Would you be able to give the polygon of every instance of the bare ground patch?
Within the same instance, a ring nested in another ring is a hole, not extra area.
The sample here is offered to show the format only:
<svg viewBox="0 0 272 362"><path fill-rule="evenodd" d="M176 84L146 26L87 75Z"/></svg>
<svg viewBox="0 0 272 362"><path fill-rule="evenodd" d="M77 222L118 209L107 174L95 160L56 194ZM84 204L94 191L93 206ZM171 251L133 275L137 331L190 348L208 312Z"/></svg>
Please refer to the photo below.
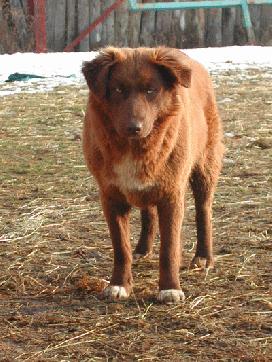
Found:
<svg viewBox="0 0 272 362"><path fill-rule="evenodd" d="M85 88L79 86L56 88L53 92L36 94L19 94L1 98L0 113L1 122L0 137L1 181L0 200L0 317L0 360L5 361L167 361L269 361L272 351L271 244L271 176L272 136L271 69L264 72L252 69L244 72L234 71L214 75L219 105L224 123L226 150L224 169L218 186L214 207L215 251L217 258L216 268L207 275L203 272L189 271L187 267L195 245L194 210L192 200L188 195L186 218L184 228L184 259L181 278L186 297L185 303L177 306L163 306L156 302L158 271L158 242L153 258L135 264L133 270L135 282L134 293L128 302L111 303L101 300L99 295L111 273L112 251L106 225L102 214L96 185L86 170L82 156L80 135L87 94ZM132 243L136 243L139 232L138 212L132 216Z"/></svg>

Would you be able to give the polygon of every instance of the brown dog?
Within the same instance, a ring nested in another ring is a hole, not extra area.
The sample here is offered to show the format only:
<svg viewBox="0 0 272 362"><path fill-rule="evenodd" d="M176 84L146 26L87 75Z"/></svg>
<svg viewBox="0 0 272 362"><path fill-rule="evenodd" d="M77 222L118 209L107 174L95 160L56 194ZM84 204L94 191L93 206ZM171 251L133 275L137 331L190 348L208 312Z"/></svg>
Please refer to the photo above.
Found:
<svg viewBox="0 0 272 362"><path fill-rule="evenodd" d="M202 66L178 50L160 47L156 48L121 49L109 47L101 51L94 60L84 63L83 70L90 92L83 134L83 149L88 168L95 177L99 185L102 205L109 228L114 250L114 266L110 285L104 290L104 295L111 299L126 299L132 290L132 275L131 271L132 257L129 233L129 214L132 205L141 208L142 231L134 254L144 257L152 252L152 244L156 234L158 217L161 241L160 252L159 300L166 303L178 302L185 297L180 287L179 272L181 255L180 238L181 228L184 211L184 198L187 184L189 180L195 198L197 233L197 244L196 253L191 266L201 266L204 260L206 268L213 266L211 210L213 196L221 166L223 152L221 124L216 105L212 84L208 74Z"/></svg>

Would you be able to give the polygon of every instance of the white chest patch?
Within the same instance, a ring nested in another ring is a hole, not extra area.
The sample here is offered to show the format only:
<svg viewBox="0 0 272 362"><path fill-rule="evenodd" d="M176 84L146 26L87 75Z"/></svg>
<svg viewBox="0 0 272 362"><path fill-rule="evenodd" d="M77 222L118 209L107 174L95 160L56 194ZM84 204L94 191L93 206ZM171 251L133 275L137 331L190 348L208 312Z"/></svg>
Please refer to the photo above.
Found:
<svg viewBox="0 0 272 362"><path fill-rule="evenodd" d="M141 160L136 160L131 157L131 155L126 155L121 161L121 162L114 166L114 171L116 175L115 181L114 183L123 191L142 191L145 189L154 185L154 181L147 177L143 177L143 164Z"/></svg>

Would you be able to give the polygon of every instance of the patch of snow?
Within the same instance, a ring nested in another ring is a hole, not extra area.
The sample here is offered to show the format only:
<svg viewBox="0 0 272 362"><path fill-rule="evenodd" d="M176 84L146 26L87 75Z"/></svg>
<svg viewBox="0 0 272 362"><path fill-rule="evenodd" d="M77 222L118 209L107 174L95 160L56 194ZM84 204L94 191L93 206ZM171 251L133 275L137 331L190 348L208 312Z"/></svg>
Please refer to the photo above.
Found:
<svg viewBox="0 0 272 362"><path fill-rule="evenodd" d="M236 135L232 132L226 132L224 133L225 137L232 138L236 137L234 136Z"/></svg>
<svg viewBox="0 0 272 362"><path fill-rule="evenodd" d="M81 72L82 61L92 60L96 56L96 52L76 52L74 53L47 53L43 54L27 53L17 53L10 55L5 54L0 56L0 96L22 92L31 92L31 93L48 91L53 89L54 87L62 85L79 84L84 82ZM250 46L232 46L234 47L211 48L187 49L183 51L193 58L197 60L211 71L216 72L224 71L230 69L240 69L242 70L250 68L272 68L272 47ZM32 74L47 77L43 79L33 79L29 81L25 81L6 83L5 82L12 73L21 73Z"/></svg>
<svg viewBox="0 0 272 362"><path fill-rule="evenodd" d="M261 66L262 67L272 67L272 47L252 46L230 46L232 47L212 48L198 48L194 49L184 50L188 55L197 60L205 66L210 70L223 70L240 68L244 69L248 68Z"/></svg>

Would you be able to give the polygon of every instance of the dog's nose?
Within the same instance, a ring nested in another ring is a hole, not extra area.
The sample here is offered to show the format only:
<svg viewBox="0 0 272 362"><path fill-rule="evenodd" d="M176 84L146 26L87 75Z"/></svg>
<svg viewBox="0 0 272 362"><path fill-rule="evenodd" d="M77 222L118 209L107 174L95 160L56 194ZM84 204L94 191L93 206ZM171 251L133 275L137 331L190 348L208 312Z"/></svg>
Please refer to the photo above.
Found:
<svg viewBox="0 0 272 362"><path fill-rule="evenodd" d="M134 136L135 134L135 136L139 134L141 132L142 128L142 123L138 121L134 121L136 122L131 122L127 127L127 131L129 135Z"/></svg>

